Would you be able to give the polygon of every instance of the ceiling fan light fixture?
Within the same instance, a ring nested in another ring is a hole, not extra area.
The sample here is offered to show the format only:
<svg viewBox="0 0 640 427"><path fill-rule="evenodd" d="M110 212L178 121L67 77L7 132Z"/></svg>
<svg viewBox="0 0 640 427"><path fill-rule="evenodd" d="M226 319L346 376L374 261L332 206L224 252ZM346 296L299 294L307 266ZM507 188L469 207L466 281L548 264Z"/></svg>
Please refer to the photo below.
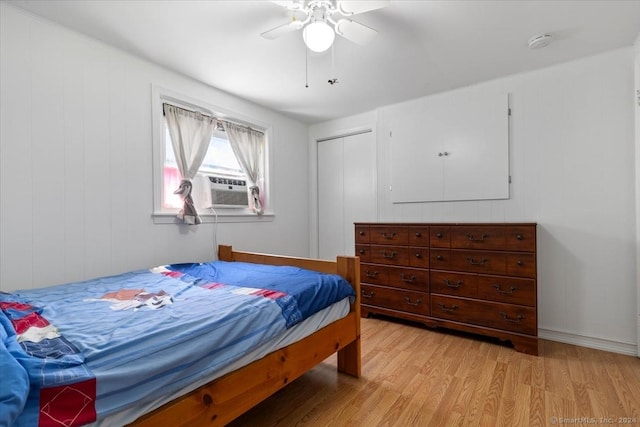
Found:
<svg viewBox="0 0 640 427"><path fill-rule="evenodd" d="M323 21L315 21L304 27L303 34L303 39L307 47L314 52L324 52L333 44L335 37L335 33L332 27Z"/></svg>

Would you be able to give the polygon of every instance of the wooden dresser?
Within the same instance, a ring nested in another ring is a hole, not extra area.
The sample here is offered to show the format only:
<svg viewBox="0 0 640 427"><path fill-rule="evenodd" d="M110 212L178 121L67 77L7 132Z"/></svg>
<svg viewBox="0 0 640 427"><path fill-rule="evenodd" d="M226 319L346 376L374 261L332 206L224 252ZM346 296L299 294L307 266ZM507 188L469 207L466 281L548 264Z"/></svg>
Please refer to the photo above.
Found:
<svg viewBox="0 0 640 427"><path fill-rule="evenodd" d="M536 223L481 224L413 223L355 223L355 251L361 261L361 310L364 317L376 313L420 322L432 327L442 327L480 334L510 341L517 351L538 355L537 329Z"/></svg>

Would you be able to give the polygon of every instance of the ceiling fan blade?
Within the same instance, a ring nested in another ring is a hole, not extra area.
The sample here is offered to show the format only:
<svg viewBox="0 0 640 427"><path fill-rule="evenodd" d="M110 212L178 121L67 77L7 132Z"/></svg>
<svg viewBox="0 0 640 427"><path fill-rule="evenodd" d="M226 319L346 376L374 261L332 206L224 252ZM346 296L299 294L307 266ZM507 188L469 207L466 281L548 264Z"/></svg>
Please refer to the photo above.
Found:
<svg viewBox="0 0 640 427"><path fill-rule="evenodd" d="M294 20L289 23L279 26L265 32L261 33L261 36L267 39L273 40L283 35L291 32L296 31L302 28L303 24L302 21Z"/></svg>
<svg viewBox="0 0 640 427"><path fill-rule="evenodd" d="M348 19L340 19L335 26L336 33L349 40L360 45L364 45L372 41L377 34L377 31L364 25Z"/></svg>
<svg viewBox="0 0 640 427"><path fill-rule="evenodd" d="M299 10L303 9L303 1L301 0L271 0L271 2L277 4L286 8L290 10Z"/></svg>
<svg viewBox="0 0 640 427"><path fill-rule="evenodd" d="M352 15L366 12L386 7L390 4L390 0L342 0L338 2L338 10L344 15L348 16Z"/></svg>

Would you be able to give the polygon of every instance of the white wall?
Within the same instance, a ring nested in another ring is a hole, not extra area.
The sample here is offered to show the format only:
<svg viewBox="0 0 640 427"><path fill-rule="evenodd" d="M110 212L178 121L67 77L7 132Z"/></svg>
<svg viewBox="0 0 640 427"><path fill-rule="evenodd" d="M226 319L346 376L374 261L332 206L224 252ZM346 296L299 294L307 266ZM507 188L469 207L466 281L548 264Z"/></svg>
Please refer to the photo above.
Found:
<svg viewBox="0 0 640 427"><path fill-rule="evenodd" d="M152 141L151 88L154 84L273 126L272 199L276 215L272 222L218 224L218 242L232 244L239 249L302 256L308 256L309 206L299 198L309 187L307 165L297 159L307 157L308 126L217 90L44 20L35 17L2 2L0 6L0 285L1 290L36 287L84 279L172 262L210 260L213 256L213 224L205 224L195 227L152 223Z"/></svg>
<svg viewBox="0 0 640 427"><path fill-rule="evenodd" d="M513 113L510 124L511 196L509 200L392 204L389 191L390 179L388 124L394 114L412 104L418 107L424 98L397 105L377 109L378 143L378 221L395 222L538 222L538 270L539 336L546 338L631 354L636 354L636 290L633 71L633 48L627 48L537 71L507 77L459 90L510 93ZM360 116L340 120L339 125L347 128L362 121ZM321 128L336 126L335 122L315 126Z"/></svg>

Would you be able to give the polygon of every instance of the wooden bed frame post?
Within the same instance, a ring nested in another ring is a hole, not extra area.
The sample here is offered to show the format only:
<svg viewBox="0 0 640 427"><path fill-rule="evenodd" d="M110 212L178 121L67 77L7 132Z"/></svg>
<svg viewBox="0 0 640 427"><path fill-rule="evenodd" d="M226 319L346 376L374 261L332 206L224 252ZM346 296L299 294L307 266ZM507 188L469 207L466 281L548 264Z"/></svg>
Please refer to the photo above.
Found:
<svg viewBox="0 0 640 427"><path fill-rule="evenodd" d="M360 324L359 320L361 315L360 308L360 272L359 257L353 257L339 256L337 259L337 273L343 277L353 285L356 296L351 312L355 312L355 316L358 320L355 325L357 337L354 341L338 351L337 361L338 365L338 370L343 373L359 378L361 375L361 355Z"/></svg>
<svg viewBox="0 0 640 427"><path fill-rule="evenodd" d="M218 250L218 259L224 261L233 261L233 251L232 246L226 245L219 245Z"/></svg>

